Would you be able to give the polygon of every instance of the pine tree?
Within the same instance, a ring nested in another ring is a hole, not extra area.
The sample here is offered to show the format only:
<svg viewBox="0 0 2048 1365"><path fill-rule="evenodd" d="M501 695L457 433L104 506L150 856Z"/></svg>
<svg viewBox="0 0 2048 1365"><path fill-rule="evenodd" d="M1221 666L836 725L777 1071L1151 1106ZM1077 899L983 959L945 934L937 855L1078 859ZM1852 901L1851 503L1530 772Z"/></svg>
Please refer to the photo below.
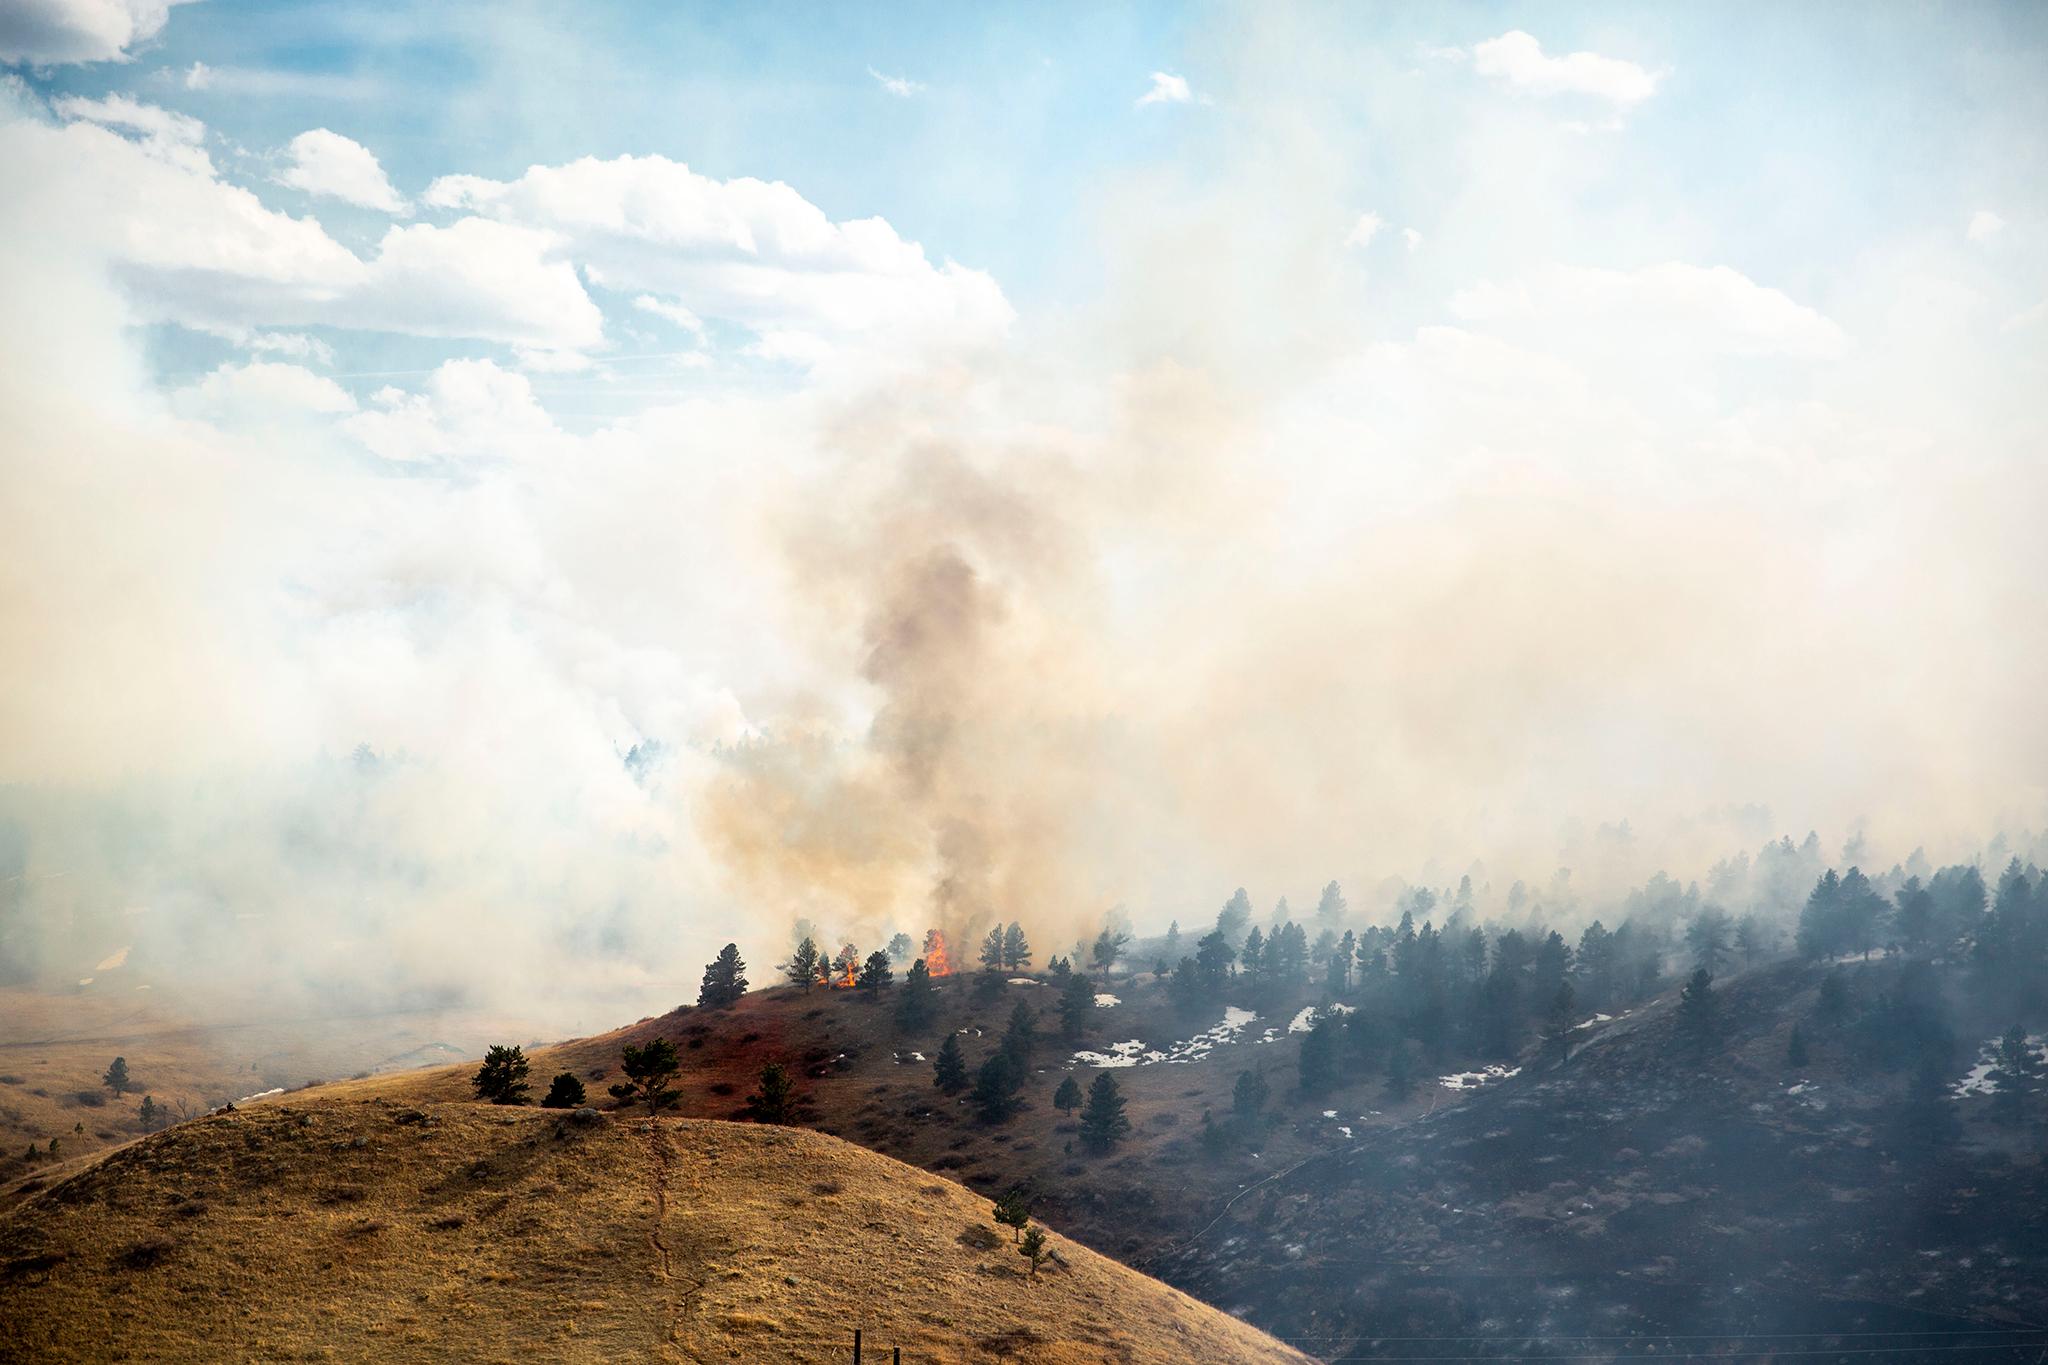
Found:
<svg viewBox="0 0 2048 1365"><path fill-rule="evenodd" d="M747 990L748 982L744 974L744 965L735 944L728 943L720 952L716 959L704 968L698 1003L700 1007L721 1008L735 1003Z"/></svg>
<svg viewBox="0 0 2048 1365"><path fill-rule="evenodd" d="M1068 975L1060 997L1059 1008L1063 1032L1070 1039L1076 1039L1084 1032L1094 1013L1094 988L1090 978L1077 974Z"/></svg>
<svg viewBox="0 0 2048 1365"><path fill-rule="evenodd" d="M934 1061L934 1085L948 1095L957 1094L968 1086L969 1078L962 1050L957 1034L949 1034Z"/></svg>
<svg viewBox="0 0 2048 1365"><path fill-rule="evenodd" d="M792 984L798 985L809 992L819 981L823 957L816 941L807 935L797 946L789 963L783 966L782 970Z"/></svg>
<svg viewBox="0 0 2048 1365"><path fill-rule="evenodd" d="M1028 1278L1035 1279L1041 1265L1051 1257L1043 1230L1036 1226L1031 1226L1026 1232L1017 1249L1020 1255L1027 1259L1029 1267Z"/></svg>
<svg viewBox="0 0 2048 1365"><path fill-rule="evenodd" d="M1719 1002L1712 989L1712 974L1702 967L1695 970L1682 991L1680 1003L1676 1012L1677 1036L1695 1058L1703 1058L1718 1041L1720 1027Z"/></svg>
<svg viewBox="0 0 2048 1365"><path fill-rule="evenodd" d="M1333 880L1323 888L1315 913L1316 919L1319 925L1334 932L1335 927L1341 923L1347 911L1348 907L1338 882Z"/></svg>
<svg viewBox="0 0 2048 1365"><path fill-rule="evenodd" d="M1168 986L1168 994L1175 1008L1183 1015L1193 1015L1202 1011L1213 998L1208 989L1204 975L1194 958L1183 956L1173 971Z"/></svg>
<svg viewBox="0 0 2048 1365"><path fill-rule="evenodd" d="M574 1109L584 1107L587 1102L586 1091L581 1081L571 1073L566 1071L557 1074L552 1080L549 1089L541 1103L541 1107L549 1109Z"/></svg>
<svg viewBox="0 0 2048 1365"><path fill-rule="evenodd" d="M142 1101L138 1115L143 1132L148 1133L153 1132L160 1118L160 1112L154 1101L153 1096L145 1095Z"/></svg>
<svg viewBox="0 0 2048 1365"><path fill-rule="evenodd" d="M1318 1010L1314 1016L1312 1025L1302 1040L1299 1055L1300 1084L1303 1092L1310 1095L1321 1094L1331 1088L1338 1080L1340 1032L1339 1016Z"/></svg>
<svg viewBox="0 0 2048 1365"><path fill-rule="evenodd" d="M1000 1044L1000 1051L1021 1069L1028 1063L1036 1042L1035 1013L1024 1001L1019 1001L1013 1009Z"/></svg>
<svg viewBox="0 0 2048 1365"><path fill-rule="evenodd" d="M976 1072L974 1087L970 1098L984 1122L999 1123L1010 1117L1016 1106L1016 1065L1007 1053L999 1051L987 1058Z"/></svg>
<svg viewBox="0 0 2048 1365"><path fill-rule="evenodd" d="M1736 922L1734 933L1737 949L1741 952L1745 969L1752 966L1757 955L1765 949L1768 941L1767 932L1761 920L1753 913L1746 913Z"/></svg>
<svg viewBox="0 0 2048 1365"><path fill-rule="evenodd" d="M1101 932L1091 949L1091 961L1098 970L1108 973L1122 954L1130 939L1129 935L1106 927Z"/></svg>
<svg viewBox="0 0 2048 1365"><path fill-rule="evenodd" d="M1239 1072L1233 1088L1232 1105L1233 1114L1237 1119L1249 1123L1258 1121L1269 1097L1269 1086L1262 1072L1255 1068Z"/></svg>
<svg viewBox="0 0 2048 1365"><path fill-rule="evenodd" d="M1214 932L1229 946L1234 948L1241 938L1252 914L1252 908L1246 889L1239 887L1219 913Z"/></svg>
<svg viewBox="0 0 2048 1365"><path fill-rule="evenodd" d="M929 1023L935 1003L935 993L926 959L920 958L913 963L907 974L897 1002L897 1021L900 1028L907 1032L914 1032L922 1029Z"/></svg>
<svg viewBox="0 0 2048 1365"><path fill-rule="evenodd" d="M2013 1024L2001 1038L1996 1049L1993 1068L1987 1077L1997 1085L1993 1100L1993 1112L2003 1122L2016 1125L2023 1118L2041 1078L2042 1064L2022 1025Z"/></svg>
<svg viewBox="0 0 2048 1365"><path fill-rule="evenodd" d="M123 1095L132 1085L127 1064L124 1057L117 1056L105 1072L103 1082L114 1094L117 1098Z"/></svg>
<svg viewBox="0 0 2048 1365"><path fill-rule="evenodd" d="M1559 983L1546 1015L1542 1033L1546 1048L1557 1056L1560 1068L1570 1059L1570 1036L1575 1026L1574 1017L1577 1011L1576 994L1569 980Z"/></svg>
<svg viewBox="0 0 2048 1365"><path fill-rule="evenodd" d="M998 1225L1010 1227L1013 1232L1013 1243L1020 1241L1022 1234L1030 1219L1032 1201L1024 1187L1018 1186L1007 1191L993 1201L992 1218Z"/></svg>
<svg viewBox="0 0 2048 1365"><path fill-rule="evenodd" d="M1822 981L1817 1000L1817 1013L1822 1019L1831 1023L1838 1023L1848 1015L1850 1004L1846 979L1841 969L1837 966Z"/></svg>
<svg viewBox="0 0 2048 1365"><path fill-rule="evenodd" d="M1409 1048L1404 1044L1396 1044L1389 1054L1384 1091L1388 1098L1397 1101L1405 1100L1412 1094L1414 1086L1414 1063Z"/></svg>
<svg viewBox="0 0 2048 1365"><path fill-rule="evenodd" d="M1111 1150L1130 1131L1131 1125L1124 1112L1126 1103L1113 1076L1105 1072L1097 1075L1089 1090L1081 1115L1081 1135L1084 1142L1091 1150L1101 1153Z"/></svg>
<svg viewBox="0 0 2048 1365"><path fill-rule="evenodd" d="M888 955L885 951L878 950L867 957L858 978L858 987L872 997L890 984L893 976Z"/></svg>
<svg viewBox="0 0 2048 1365"><path fill-rule="evenodd" d="M608 1087L610 1093L622 1106L638 1101L646 1103L650 1117L658 1114L660 1110L676 1103L679 1098L670 1087L679 1069L679 1058L674 1045L665 1038L655 1038L643 1046L626 1045L622 1052L622 1070L627 1078L625 1082Z"/></svg>
<svg viewBox="0 0 2048 1365"><path fill-rule="evenodd" d="M913 941L907 933L898 932L891 938L886 951L892 965L909 961L916 950Z"/></svg>
<svg viewBox="0 0 2048 1365"><path fill-rule="evenodd" d="M1064 1077L1053 1098L1054 1107L1065 1115L1071 1115L1075 1109L1079 1107L1083 1098L1081 1090L1073 1077L1069 1075Z"/></svg>
<svg viewBox="0 0 2048 1365"><path fill-rule="evenodd" d="M522 1105L527 1102L529 1063L519 1046L494 1045L489 1048L485 1060L471 1082L477 1098L499 1105Z"/></svg>
<svg viewBox="0 0 2048 1365"><path fill-rule="evenodd" d="M780 1063L771 1062L764 1065L759 1074L757 1091L746 1098L746 1112L752 1121L765 1124L787 1124L790 1120L794 1105L794 1086L786 1070Z"/></svg>
<svg viewBox="0 0 2048 1365"><path fill-rule="evenodd" d="M1686 941L1692 952L1695 965L1711 973L1717 972L1729 954L1730 921L1726 913L1712 906L1701 910L1686 931Z"/></svg>
<svg viewBox="0 0 2048 1365"><path fill-rule="evenodd" d="M1013 921L1002 934L1002 966L1007 970L1023 970L1029 967L1032 956L1032 950L1019 923Z"/></svg>
<svg viewBox="0 0 2048 1365"><path fill-rule="evenodd" d="M1180 949L1181 930L1176 918L1170 924L1163 946L1163 956L1169 961L1177 961Z"/></svg>
<svg viewBox="0 0 2048 1365"><path fill-rule="evenodd" d="M979 959L983 967L990 972L999 971L1003 966L1004 930L999 925L990 929L980 948Z"/></svg>

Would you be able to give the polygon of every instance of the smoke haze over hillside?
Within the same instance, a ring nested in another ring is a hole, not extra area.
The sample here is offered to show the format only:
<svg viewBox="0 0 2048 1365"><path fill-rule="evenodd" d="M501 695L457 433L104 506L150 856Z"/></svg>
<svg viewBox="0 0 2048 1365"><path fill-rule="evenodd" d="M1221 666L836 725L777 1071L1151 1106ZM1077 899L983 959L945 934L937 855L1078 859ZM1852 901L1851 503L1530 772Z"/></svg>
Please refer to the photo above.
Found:
<svg viewBox="0 0 2048 1365"><path fill-rule="evenodd" d="M2039 444L2048 258L2038 127L2009 112L1925 135L1998 150L2014 173L1954 169L1940 222L1863 223L1848 250L1810 253L1720 161L1660 123L1659 101L1714 104L1672 36L1649 93L1575 112L1404 42L1341 42L1293 76L1297 47L1221 20L1186 41L1203 98L1115 115L1182 122L1133 164L1083 175L1055 236L1066 250L1016 283L953 252L941 220L891 225L857 204L648 157L527 150L397 177L416 219L291 196L229 134L129 95L19 79L0 97L0 295L0 647L0 941L13 965L66 982L128 943L153 982L229 980L369 998L517 1001L554 1020L571 997L665 1002L734 937L763 983L796 915L873 948L891 932L1019 918L1059 945L1120 904L1146 928L1207 919L1235 885L1302 903L1333 876L1371 906L1384 878L1547 882L1564 865L1581 897L1615 896L1660 867L1683 879L1781 833L1864 838L1874 860L1962 856L2048 815L2048 487ZM1660 175L1658 157L1686 158L1737 207L1694 204ZM1995 192L2006 227L1993 245L1962 225ZM496 276L406 262L442 248ZM1769 178L1842 149L1801 142Z"/></svg>

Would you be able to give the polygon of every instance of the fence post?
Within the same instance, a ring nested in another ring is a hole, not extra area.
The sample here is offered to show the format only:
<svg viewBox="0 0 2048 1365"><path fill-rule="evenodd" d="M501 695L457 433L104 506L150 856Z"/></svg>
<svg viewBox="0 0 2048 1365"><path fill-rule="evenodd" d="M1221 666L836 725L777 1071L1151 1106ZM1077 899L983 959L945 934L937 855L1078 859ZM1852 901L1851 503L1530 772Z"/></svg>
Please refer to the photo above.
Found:
<svg viewBox="0 0 2048 1365"><path fill-rule="evenodd" d="M892 1349L892 1365L901 1365L901 1350L899 1346Z"/></svg>
<svg viewBox="0 0 2048 1365"><path fill-rule="evenodd" d="M853 1358L854 1365L861 1365L862 1355L862 1333L860 1328L854 1329Z"/></svg>

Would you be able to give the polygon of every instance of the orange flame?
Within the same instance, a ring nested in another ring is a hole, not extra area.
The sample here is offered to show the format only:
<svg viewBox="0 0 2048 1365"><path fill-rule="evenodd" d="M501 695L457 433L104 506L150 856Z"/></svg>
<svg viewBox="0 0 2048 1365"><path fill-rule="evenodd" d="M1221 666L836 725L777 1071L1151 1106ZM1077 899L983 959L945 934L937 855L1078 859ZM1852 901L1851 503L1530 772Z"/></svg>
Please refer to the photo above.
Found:
<svg viewBox="0 0 2048 1365"><path fill-rule="evenodd" d="M935 928L928 931L924 943L924 957L929 975L935 978L949 976L952 970L943 933Z"/></svg>
<svg viewBox="0 0 2048 1365"><path fill-rule="evenodd" d="M849 943L842 948L838 958L839 975L828 984L837 989L851 989L857 986L856 965L859 960L858 951L854 945Z"/></svg>

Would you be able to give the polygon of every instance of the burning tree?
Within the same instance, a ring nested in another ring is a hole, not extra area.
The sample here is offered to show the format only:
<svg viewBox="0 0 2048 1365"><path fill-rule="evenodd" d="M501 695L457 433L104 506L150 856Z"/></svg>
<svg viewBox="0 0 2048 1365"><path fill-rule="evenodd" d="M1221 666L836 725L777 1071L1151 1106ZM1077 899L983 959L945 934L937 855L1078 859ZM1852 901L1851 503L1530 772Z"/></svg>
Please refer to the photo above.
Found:
<svg viewBox="0 0 2048 1365"><path fill-rule="evenodd" d="M940 930L933 928L927 932L924 942L924 959L930 974L934 978L941 978L951 975L952 969L946 941Z"/></svg>
<svg viewBox="0 0 2048 1365"><path fill-rule="evenodd" d="M852 989L858 985L858 974L862 960L860 953L854 944L848 942L841 949L835 961L833 977L830 983L836 989Z"/></svg>

